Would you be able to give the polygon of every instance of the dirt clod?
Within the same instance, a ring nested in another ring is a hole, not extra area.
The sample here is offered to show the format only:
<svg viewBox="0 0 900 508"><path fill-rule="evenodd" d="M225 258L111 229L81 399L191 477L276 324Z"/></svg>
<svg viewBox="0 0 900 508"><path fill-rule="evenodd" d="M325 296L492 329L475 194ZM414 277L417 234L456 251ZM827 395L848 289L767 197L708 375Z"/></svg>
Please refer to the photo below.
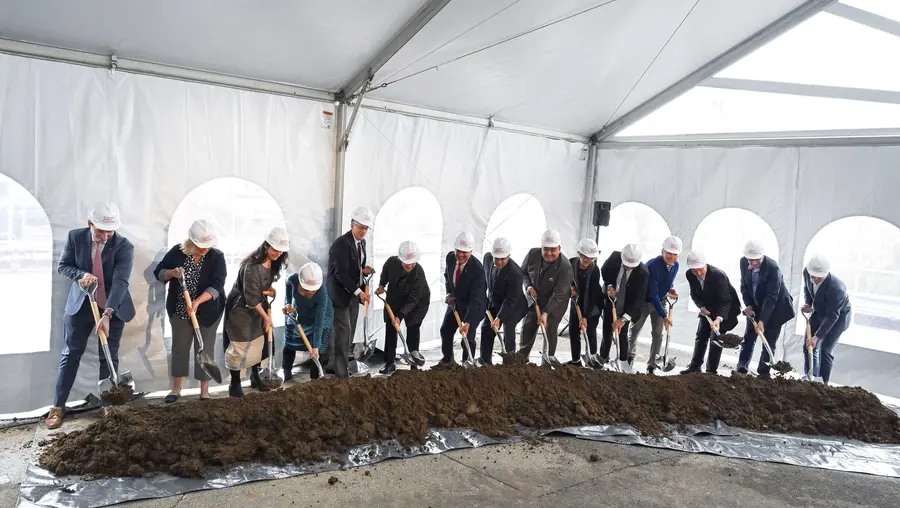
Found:
<svg viewBox="0 0 900 508"><path fill-rule="evenodd" d="M130 385L123 384L102 393L101 395L101 399L108 402L113 405L124 405L132 399L134 391Z"/></svg>
<svg viewBox="0 0 900 508"><path fill-rule="evenodd" d="M788 362L784 361L778 361L772 368L776 373L776 375L782 376L782 377L791 372L793 369L792 365Z"/></svg>
<svg viewBox="0 0 900 508"><path fill-rule="evenodd" d="M599 456L596 454L591 454L589 457L589 461L592 462L598 462L599 460Z"/></svg>
<svg viewBox="0 0 900 508"><path fill-rule="evenodd" d="M430 428L462 425L493 438L517 434L523 426L541 430L588 424L630 424L646 434L660 434L664 423L678 425L711 423L717 419L735 427L784 433L820 434L879 443L900 443L900 418L862 388L836 387L777 378L771 381L736 375L729 377L706 375L666 376L634 375L574 368L555 371L531 365L515 366L504 365L472 369L452 365L440 370L398 371L389 378L326 379L285 390L248 394L240 399L222 398L176 405L135 407L83 429L55 436L40 456L40 465L56 475L137 476L161 472L193 477L241 462L255 461L276 464L317 461L373 441L396 439L404 446L423 443ZM533 452L539 440L528 440Z"/></svg>
<svg viewBox="0 0 900 508"><path fill-rule="evenodd" d="M727 348L735 348L741 345L743 341L742 337L736 334L728 333L729 334L724 334L719 337L719 341Z"/></svg>
<svg viewBox="0 0 900 508"><path fill-rule="evenodd" d="M340 481L337 477L333 476L331 476L330 478L329 476L328 483L329 485L333 485L339 482Z"/></svg>

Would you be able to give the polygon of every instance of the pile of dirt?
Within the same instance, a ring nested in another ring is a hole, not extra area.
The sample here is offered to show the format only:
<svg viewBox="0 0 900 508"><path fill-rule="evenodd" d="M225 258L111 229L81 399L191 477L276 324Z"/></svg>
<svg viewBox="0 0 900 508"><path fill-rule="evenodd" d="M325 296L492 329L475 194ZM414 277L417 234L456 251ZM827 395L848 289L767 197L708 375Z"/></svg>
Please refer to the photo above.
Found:
<svg viewBox="0 0 900 508"><path fill-rule="evenodd" d="M792 365L788 362L784 361L779 361L772 366L772 368L776 373L776 375L780 376L784 376L792 371L793 369Z"/></svg>
<svg viewBox="0 0 900 508"><path fill-rule="evenodd" d="M129 385L125 384L120 385L102 393L101 395L101 399L108 402L113 405L123 405L132 400L134 392L133 388Z"/></svg>
<svg viewBox="0 0 900 508"><path fill-rule="evenodd" d="M728 333L722 335L717 338L726 348L736 348L741 345L743 341L743 337L732 333Z"/></svg>
<svg viewBox="0 0 900 508"><path fill-rule="evenodd" d="M514 434L517 425L543 430L585 424L629 423L648 434L661 433L663 424L707 424L719 419L730 425L754 430L839 436L880 443L900 443L900 419L869 392L858 388L839 388L782 379L762 380L746 376L725 377L702 374L662 377L589 370L572 366L557 372L532 365L514 366L503 365L476 369L453 367L423 371L398 371L388 378L325 379L287 390L249 394L241 399L214 399L205 402L131 408L81 430L56 437L43 452L39 464L57 475L138 476L162 471L180 476L198 476L206 471L248 461L278 463L320 460L361 444L394 438L405 444L422 443L430 427L470 428L493 437Z"/></svg>

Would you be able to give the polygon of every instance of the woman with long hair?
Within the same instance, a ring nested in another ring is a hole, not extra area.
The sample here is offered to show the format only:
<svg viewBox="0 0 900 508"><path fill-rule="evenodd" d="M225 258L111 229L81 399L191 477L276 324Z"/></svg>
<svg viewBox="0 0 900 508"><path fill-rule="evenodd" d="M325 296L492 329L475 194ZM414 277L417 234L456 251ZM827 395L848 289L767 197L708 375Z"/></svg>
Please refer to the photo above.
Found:
<svg viewBox="0 0 900 508"><path fill-rule="evenodd" d="M175 403L180 396L183 381L188 375L192 347L194 343L194 331L190 315L196 316L205 351L214 351L217 329L225 307L224 287L226 276L226 264L224 254L215 247L217 240L211 224L204 220L197 220L191 226L183 243L173 246L154 269L154 277L168 285L166 307L172 331L171 372L174 386L164 402ZM194 378L200 382L200 399L209 399L209 376L195 360L194 365ZM192 302L189 308L184 297L185 287Z"/></svg>
<svg viewBox="0 0 900 508"><path fill-rule="evenodd" d="M287 231L283 228L277 227L271 230L262 244L252 253L242 260L237 278L226 300L224 336L224 343L226 364L231 372L231 381L228 394L233 397L242 397L241 376L247 366L252 366L251 378L255 383L260 391L268 391L268 387L259 380L259 366L266 341L266 334L272 327L272 321L268 314L269 304L266 298L275 296L275 290L272 286L279 278L288 263L289 239Z"/></svg>

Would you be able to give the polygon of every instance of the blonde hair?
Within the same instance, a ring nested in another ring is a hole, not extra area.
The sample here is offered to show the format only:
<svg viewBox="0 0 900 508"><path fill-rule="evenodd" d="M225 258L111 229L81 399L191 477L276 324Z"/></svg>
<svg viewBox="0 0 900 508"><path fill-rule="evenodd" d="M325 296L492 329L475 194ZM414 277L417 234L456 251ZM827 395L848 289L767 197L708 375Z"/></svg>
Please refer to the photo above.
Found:
<svg viewBox="0 0 900 508"><path fill-rule="evenodd" d="M189 239L185 239L181 247L183 252L187 255L194 256L198 254L199 248Z"/></svg>

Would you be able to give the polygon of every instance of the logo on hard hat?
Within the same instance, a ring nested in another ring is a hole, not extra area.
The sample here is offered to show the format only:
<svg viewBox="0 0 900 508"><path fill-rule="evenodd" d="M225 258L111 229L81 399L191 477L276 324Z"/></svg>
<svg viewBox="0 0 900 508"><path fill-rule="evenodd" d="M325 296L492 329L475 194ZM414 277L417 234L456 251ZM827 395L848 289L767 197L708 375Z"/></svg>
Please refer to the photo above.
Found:
<svg viewBox="0 0 900 508"><path fill-rule="evenodd" d="M405 259L410 260L408 259L412 259L415 257L415 253L413 252L409 252L405 254Z"/></svg>
<svg viewBox="0 0 900 508"><path fill-rule="evenodd" d="M285 239L280 239L278 243L283 246L288 244L288 241Z"/></svg>
<svg viewBox="0 0 900 508"><path fill-rule="evenodd" d="M314 278L310 278L308 279L304 279L303 282L308 285L315 285L319 282Z"/></svg>
<svg viewBox="0 0 900 508"><path fill-rule="evenodd" d="M759 253L758 249L752 248L748 250L748 253L751 255L758 255Z"/></svg>
<svg viewBox="0 0 900 508"><path fill-rule="evenodd" d="M201 242L207 242L212 240L213 239L212 235L207 234L200 237Z"/></svg>
<svg viewBox="0 0 900 508"><path fill-rule="evenodd" d="M102 219L104 223L114 223L116 222L116 218L113 216L103 216L103 219Z"/></svg>
<svg viewBox="0 0 900 508"><path fill-rule="evenodd" d="M469 246L469 242L467 240L463 239L461 240L460 241L460 245L464 247L468 247Z"/></svg>

